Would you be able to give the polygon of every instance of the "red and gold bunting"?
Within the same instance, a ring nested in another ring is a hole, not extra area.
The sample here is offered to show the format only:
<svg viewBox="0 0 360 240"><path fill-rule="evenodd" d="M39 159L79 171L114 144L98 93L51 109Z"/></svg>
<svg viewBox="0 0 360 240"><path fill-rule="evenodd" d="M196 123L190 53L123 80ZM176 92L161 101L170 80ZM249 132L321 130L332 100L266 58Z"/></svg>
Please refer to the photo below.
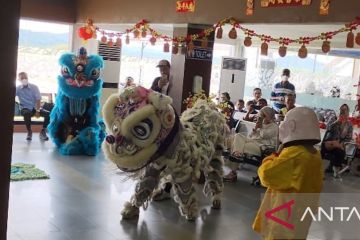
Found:
<svg viewBox="0 0 360 240"><path fill-rule="evenodd" d="M329 11L330 4L330 0L321 0L320 3L319 14L322 15L328 15Z"/></svg>
<svg viewBox="0 0 360 240"><path fill-rule="evenodd" d="M261 0L261 6L264 7L278 7L295 6L304 6L309 5L311 4L311 0Z"/></svg>
<svg viewBox="0 0 360 240"><path fill-rule="evenodd" d="M247 2L246 15L253 15L254 11L254 0L247 0Z"/></svg>
<svg viewBox="0 0 360 240"><path fill-rule="evenodd" d="M355 20L334 31L320 33L316 36L305 36L297 38L279 37L268 36L254 31L245 27L237 20L233 18L226 18L218 22L212 26L196 34L191 34L184 36L179 36L173 37L158 32L151 28L148 21L142 20L130 28L122 32L109 32L93 25L91 20L87 21L86 25L78 29L78 33L79 37L85 40L91 36L96 39L96 36L100 36L100 41L111 46L114 45L121 47L121 38L125 36L125 43L130 44L130 33L133 33L134 37L142 41L149 41L153 46L160 39L164 41L164 51L169 52L171 43L172 47L172 52L176 52L184 53L186 49L191 52L194 48L194 42L201 42L202 47L206 48L210 35L216 32L216 38L222 38L223 34L223 26L227 24L231 25L231 29L228 34L229 39L236 39L241 32L244 39L244 46L252 46L252 40L259 40L263 42L262 47L262 53L267 55L268 44L274 43L279 45L279 56L285 56L288 45L300 45L299 56L303 58L307 56L307 50L306 46L315 41L322 41L322 46L321 48L324 53L331 51L330 42L333 37L342 33L347 33L346 47L351 48L356 44L360 45L360 33L355 31L360 27L360 17L357 17ZM89 28L93 31L86 32Z"/></svg>
<svg viewBox="0 0 360 240"><path fill-rule="evenodd" d="M177 1L176 4L176 12L182 13L189 12L195 12L195 0L180 0L182 1Z"/></svg>

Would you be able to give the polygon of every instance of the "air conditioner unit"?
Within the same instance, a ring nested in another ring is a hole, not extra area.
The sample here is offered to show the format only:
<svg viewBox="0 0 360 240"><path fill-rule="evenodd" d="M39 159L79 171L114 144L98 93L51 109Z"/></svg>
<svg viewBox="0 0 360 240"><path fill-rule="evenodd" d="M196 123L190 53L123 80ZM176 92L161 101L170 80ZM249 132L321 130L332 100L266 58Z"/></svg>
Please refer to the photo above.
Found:
<svg viewBox="0 0 360 240"><path fill-rule="evenodd" d="M245 81L246 75L247 59L243 58L239 58L223 57L222 59L222 63L220 79L220 93L227 92L230 94L232 102L238 99L243 99L244 95Z"/></svg>
<svg viewBox="0 0 360 240"><path fill-rule="evenodd" d="M104 61L104 68L102 71L101 77L104 81L102 95L100 101L102 107L106 100L111 94L118 92L120 78L120 65L121 53L121 49L115 45L110 47L106 44L100 43L99 41L98 50L98 55L102 56Z"/></svg>

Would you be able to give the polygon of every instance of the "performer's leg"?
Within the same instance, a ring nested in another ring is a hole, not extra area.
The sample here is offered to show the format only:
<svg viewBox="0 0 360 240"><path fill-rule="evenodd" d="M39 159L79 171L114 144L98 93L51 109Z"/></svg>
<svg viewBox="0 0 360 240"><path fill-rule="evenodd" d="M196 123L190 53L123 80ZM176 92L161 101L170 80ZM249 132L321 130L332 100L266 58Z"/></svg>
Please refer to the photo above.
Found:
<svg viewBox="0 0 360 240"><path fill-rule="evenodd" d="M221 158L221 151L217 150L214 155L209 164L210 166L205 173L206 180L204 188L204 191L205 195L210 196L212 201L212 208L217 209L221 208L221 194L223 190L223 162Z"/></svg>

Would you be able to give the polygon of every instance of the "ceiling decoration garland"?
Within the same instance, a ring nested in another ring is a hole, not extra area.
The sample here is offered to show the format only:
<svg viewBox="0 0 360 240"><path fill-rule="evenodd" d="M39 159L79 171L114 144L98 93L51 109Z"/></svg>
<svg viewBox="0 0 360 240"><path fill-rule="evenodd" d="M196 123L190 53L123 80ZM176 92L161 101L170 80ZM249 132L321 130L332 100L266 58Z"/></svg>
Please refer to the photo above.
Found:
<svg viewBox="0 0 360 240"><path fill-rule="evenodd" d="M165 53L170 51L170 43L172 46L172 53L175 54L179 53L183 54L189 51L193 51L195 46L194 41L200 41L202 49L208 47L208 38L212 33L216 31L216 38L221 39L223 35L223 27L226 23L232 26L228 34L229 39L236 39L240 30L244 35L244 45L248 47L252 45L252 39L257 39L261 41L261 55L267 55L268 43L275 43L279 44L279 55L282 57L286 56L287 46L296 44L300 45L298 56L301 58L307 58L307 50L306 46L315 41L323 41L322 50L325 54L331 50L330 41L333 37L341 33L347 33L346 48L353 48L355 44L360 45L360 31L355 36L354 31L357 30L360 24L360 16L353 21L334 31L323 32L316 36L304 36L297 38L279 37L275 37L258 33L241 25L239 21L234 18L230 17L219 21L219 22L197 34L193 34L185 36L180 36L172 37L158 32L150 26L149 22L145 20L141 20L132 27L122 32L110 32L95 26L92 20L88 19L85 25L77 30L79 37L85 40L93 38L97 39L97 36L101 36L100 41L111 46L121 47L122 43L122 37L125 36L125 43L130 44L130 38L129 34L133 33L134 38L139 39L151 36L148 41L154 46L157 40L161 39L165 41L163 49Z"/></svg>

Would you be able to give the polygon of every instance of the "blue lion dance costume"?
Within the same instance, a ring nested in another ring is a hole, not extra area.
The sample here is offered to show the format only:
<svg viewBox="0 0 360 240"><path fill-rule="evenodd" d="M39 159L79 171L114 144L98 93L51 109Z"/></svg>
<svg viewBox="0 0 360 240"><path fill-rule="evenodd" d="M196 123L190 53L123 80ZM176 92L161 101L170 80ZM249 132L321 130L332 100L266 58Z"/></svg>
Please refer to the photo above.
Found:
<svg viewBox="0 0 360 240"><path fill-rule="evenodd" d="M55 106L50 115L50 123L48 127L49 135L58 148L61 154L66 155L88 155L93 156L98 154L103 140L105 136L104 125L99 118L99 100L103 81L99 79L100 71L103 67L103 61L101 57L97 55L93 55L87 56L87 52L85 48L80 48L78 54L68 53L62 55L59 60L61 67L61 74L58 78L58 94L56 98Z"/></svg>

